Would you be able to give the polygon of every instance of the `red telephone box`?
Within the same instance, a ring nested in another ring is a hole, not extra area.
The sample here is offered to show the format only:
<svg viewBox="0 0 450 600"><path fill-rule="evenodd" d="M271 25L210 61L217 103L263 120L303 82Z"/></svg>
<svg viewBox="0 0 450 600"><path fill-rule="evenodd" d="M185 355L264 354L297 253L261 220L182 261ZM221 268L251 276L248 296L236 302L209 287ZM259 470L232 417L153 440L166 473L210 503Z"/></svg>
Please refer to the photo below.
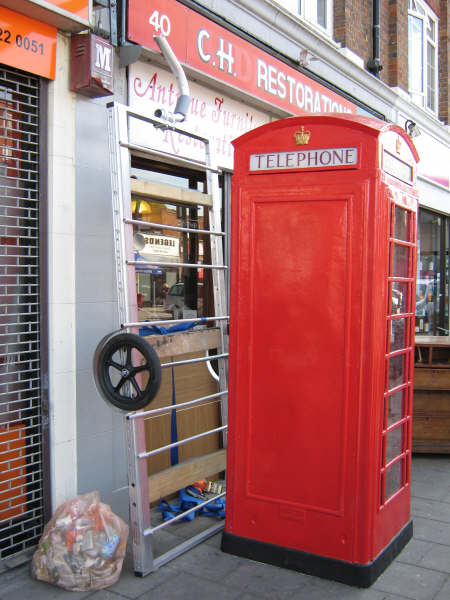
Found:
<svg viewBox="0 0 450 600"><path fill-rule="evenodd" d="M350 115L320 115L288 118L259 127L234 141L236 166L232 184L232 230L230 340L229 423L227 482L227 511L222 546L223 551L363 587L369 586L411 538L410 501L411 428L414 333L417 194L415 186L417 153L409 137L398 127L372 118Z"/></svg>

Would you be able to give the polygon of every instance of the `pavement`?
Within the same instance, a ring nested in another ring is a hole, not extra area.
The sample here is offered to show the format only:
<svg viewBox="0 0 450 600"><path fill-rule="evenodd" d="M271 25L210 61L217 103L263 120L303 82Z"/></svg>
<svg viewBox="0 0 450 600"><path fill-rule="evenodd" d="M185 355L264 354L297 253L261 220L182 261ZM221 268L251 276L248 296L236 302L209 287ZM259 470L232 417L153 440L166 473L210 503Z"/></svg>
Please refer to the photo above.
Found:
<svg viewBox="0 0 450 600"><path fill-rule="evenodd" d="M143 578L134 575L131 557L126 557L119 582L109 588L95 592L70 592L49 584L32 579L29 573L29 563L0 573L0 600L58 600L62 598L104 600L146 599L155 600L252 600L261 599L284 600L450 600L450 455L414 455L412 463L412 497L411 510L414 526L414 538L369 589L361 589L222 553L220 549L221 534L217 534ZM191 524L170 525L176 538Z"/></svg>

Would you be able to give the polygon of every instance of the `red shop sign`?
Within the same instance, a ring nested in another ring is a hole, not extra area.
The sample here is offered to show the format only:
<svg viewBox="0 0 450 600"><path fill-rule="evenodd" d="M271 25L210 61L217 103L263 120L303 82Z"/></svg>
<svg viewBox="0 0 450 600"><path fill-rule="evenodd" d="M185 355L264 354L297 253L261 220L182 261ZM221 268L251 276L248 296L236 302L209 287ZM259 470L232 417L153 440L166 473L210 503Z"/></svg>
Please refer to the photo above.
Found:
<svg viewBox="0 0 450 600"><path fill-rule="evenodd" d="M56 51L56 42L57 32L56 28L0 6L0 62L49 79L55 79Z"/></svg>
<svg viewBox="0 0 450 600"><path fill-rule="evenodd" d="M356 105L342 97L229 31L174 0L155 0L150 3L146 0L128 0L128 39L159 53L159 49L153 39L154 35L164 34L180 62L222 81L237 89L244 91L294 114L329 112L356 113Z"/></svg>

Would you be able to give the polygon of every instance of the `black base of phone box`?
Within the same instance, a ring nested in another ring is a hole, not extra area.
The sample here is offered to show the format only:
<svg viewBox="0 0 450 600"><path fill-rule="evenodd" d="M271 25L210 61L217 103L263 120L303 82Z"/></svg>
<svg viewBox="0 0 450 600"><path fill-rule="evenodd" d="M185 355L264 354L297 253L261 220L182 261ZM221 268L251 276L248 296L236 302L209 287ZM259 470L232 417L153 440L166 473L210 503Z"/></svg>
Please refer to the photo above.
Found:
<svg viewBox="0 0 450 600"><path fill-rule="evenodd" d="M410 520L372 562L365 564L352 563L279 546L268 543L250 539L223 532L221 548L225 552L257 561L297 571L327 579L334 580L352 586L366 588L371 585L396 557L412 537L413 533L413 524Z"/></svg>

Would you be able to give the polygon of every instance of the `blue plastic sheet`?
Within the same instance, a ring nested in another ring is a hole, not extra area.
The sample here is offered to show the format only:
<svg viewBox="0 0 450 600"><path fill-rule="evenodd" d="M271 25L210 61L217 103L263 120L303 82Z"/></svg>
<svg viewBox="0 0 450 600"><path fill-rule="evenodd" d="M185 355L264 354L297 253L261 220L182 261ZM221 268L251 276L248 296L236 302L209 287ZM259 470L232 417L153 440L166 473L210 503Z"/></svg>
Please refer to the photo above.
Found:
<svg viewBox="0 0 450 600"><path fill-rule="evenodd" d="M179 499L178 503L170 503L163 499L159 502L158 507L162 512L163 520L166 521L204 502L207 498L194 497L186 492L189 490L198 495L198 490L191 485L179 491ZM225 500L223 496L222 498L214 499L208 504L180 519L180 521L191 521L198 515L220 518L225 518Z"/></svg>
<svg viewBox="0 0 450 600"><path fill-rule="evenodd" d="M206 323L206 318L202 317L199 321L192 322L182 323L177 324L170 327L159 327L155 325L150 327L144 326L139 329L139 336L154 335L163 335L188 330L202 323Z"/></svg>

